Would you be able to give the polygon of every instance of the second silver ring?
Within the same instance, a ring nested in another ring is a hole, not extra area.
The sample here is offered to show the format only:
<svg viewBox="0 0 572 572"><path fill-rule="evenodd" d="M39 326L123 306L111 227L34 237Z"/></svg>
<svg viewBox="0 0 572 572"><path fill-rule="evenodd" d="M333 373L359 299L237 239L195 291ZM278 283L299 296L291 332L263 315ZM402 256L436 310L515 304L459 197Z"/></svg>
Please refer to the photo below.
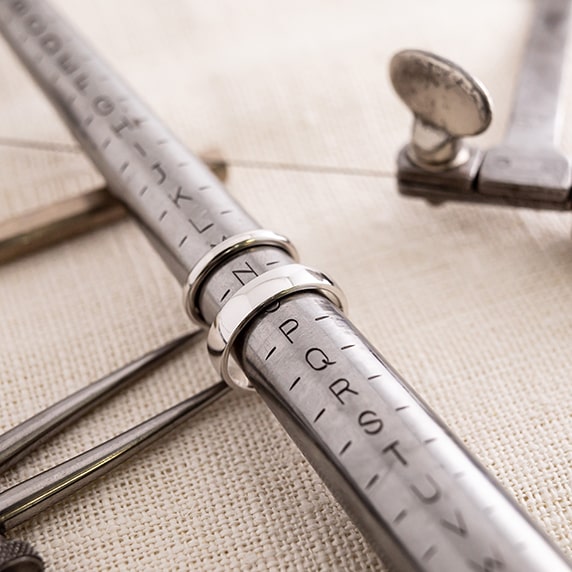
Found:
<svg viewBox="0 0 572 572"><path fill-rule="evenodd" d="M233 295L221 309L210 327L207 339L207 348L212 362L224 381L234 387L242 389L251 389L250 383L233 355L233 345L239 335L247 324L269 305L291 294L303 291L315 291L324 296L343 310L345 305L345 297L339 287L325 274L301 264L291 264L276 268L258 276L245 285Z"/></svg>

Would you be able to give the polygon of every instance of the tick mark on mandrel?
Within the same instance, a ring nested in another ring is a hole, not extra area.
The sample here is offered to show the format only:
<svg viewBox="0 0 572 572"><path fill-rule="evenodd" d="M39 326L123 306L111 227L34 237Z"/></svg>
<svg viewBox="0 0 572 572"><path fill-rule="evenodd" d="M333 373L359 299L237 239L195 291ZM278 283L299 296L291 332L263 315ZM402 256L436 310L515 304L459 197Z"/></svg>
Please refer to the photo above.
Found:
<svg viewBox="0 0 572 572"><path fill-rule="evenodd" d="M352 441L350 440L343 446L339 453L340 457L342 455L348 450L352 443Z"/></svg>
<svg viewBox="0 0 572 572"><path fill-rule="evenodd" d="M276 350L277 349L276 346L269 351L265 358L265 360L268 360L273 354Z"/></svg>
<svg viewBox="0 0 572 572"><path fill-rule="evenodd" d="M368 482L365 487L367 489L371 488L377 481L379 478L379 473L378 475L377 473L373 475Z"/></svg>
<svg viewBox="0 0 572 572"><path fill-rule="evenodd" d="M145 157L146 156L146 152L144 148L137 142L136 142L133 144L135 149L139 152L141 156Z"/></svg>
<svg viewBox="0 0 572 572"><path fill-rule="evenodd" d="M314 420L314 423L318 421L324 413L326 410L324 407L316 416Z"/></svg>
<svg viewBox="0 0 572 572"><path fill-rule="evenodd" d="M431 559L437 552L437 548L434 546L430 546L425 552L422 556L422 560L427 561Z"/></svg>
<svg viewBox="0 0 572 572"><path fill-rule="evenodd" d="M290 387L289 390L290 391L297 385L301 378L299 377L297 377L293 382Z"/></svg>

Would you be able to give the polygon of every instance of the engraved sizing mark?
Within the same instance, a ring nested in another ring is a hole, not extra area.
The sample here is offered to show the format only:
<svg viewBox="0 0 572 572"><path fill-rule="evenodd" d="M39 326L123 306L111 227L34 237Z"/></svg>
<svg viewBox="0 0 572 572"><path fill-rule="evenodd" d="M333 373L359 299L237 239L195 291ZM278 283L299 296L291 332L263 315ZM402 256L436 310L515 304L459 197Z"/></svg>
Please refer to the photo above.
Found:
<svg viewBox="0 0 572 572"><path fill-rule="evenodd" d="M340 451L339 455L341 456L342 455L346 452L351 445L352 443L352 441L350 440L344 445Z"/></svg>
<svg viewBox="0 0 572 572"><path fill-rule="evenodd" d="M135 149L139 152L141 156L145 157L146 155L145 149L137 142L135 142L134 145Z"/></svg>
<svg viewBox="0 0 572 572"><path fill-rule="evenodd" d="M422 560L427 561L429 561L437 552L437 548L434 546L430 546L425 552L422 557Z"/></svg>
<svg viewBox="0 0 572 572"><path fill-rule="evenodd" d="M366 485L366 490L371 488L378 480L379 478L379 476L376 472L376 474L372 476Z"/></svg>
<svg viewBox="0 0 572 572"><path fill-rule="evenodd" d="M398 524L400 522L406 517L408 513L407 510L403 509L397 514L393 521L394 524Z"/></svg>
<svg viewBox="0 0 572 572"><path fill-rule="evenodd" d="M276 350L277 349L276 346L272 348L266 356L265 360L268 360Z"/></svg>
<svg viewBox="0 0 572 572"><path fill-rule="evenodd" d="M291 385L289 389L290 392L291 390L297 385L301 378L299 377L297 377Z"/></svg>
<svg viewBox="0 0 572 572"><path fill-rule="evenodd" d="M316 416L314 420L314 424L315 423L319 420L326 410L323 408Z"/></svg>

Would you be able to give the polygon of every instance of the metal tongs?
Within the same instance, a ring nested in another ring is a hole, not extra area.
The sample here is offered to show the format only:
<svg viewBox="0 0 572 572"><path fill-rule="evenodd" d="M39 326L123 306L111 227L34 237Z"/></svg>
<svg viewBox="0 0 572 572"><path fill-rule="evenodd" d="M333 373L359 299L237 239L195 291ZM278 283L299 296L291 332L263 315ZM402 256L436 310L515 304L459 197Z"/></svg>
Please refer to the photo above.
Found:
<svg viewBox="0 0 572 572"><path fill-rule="evenodd" d="M396 92L415 115L411 142L402 149L398 157L398 175L399 191L405 195L423 197L435 205L448 200L476 202L543 209L572 210L572 162L556 146L560 128L561 104L560 95L570 15L570 0L537 0L516 93L509 127L501 144L484 152L466 145L462 137L477 135L487 129L492 119L492 105L487 91L476 78L449 60L424 51L406 50L395 55L390 66L391 79Z"/></svg>
<svg viewBox="0 0 572 572"><path fill-rule="evenodd" d="M144 422L97 446L0 493L0 572L39 572L44 570L43 560L28 542L4 538L6 531L24 522L48 507L65 498L128 459L224 395L230 388L221 381ZM199 330L182 336L148 353L49 407L0 436L0 471L4 471L80 417L109 397L146 373L177 351L181 350L201 338L203 332Z"/></svg>

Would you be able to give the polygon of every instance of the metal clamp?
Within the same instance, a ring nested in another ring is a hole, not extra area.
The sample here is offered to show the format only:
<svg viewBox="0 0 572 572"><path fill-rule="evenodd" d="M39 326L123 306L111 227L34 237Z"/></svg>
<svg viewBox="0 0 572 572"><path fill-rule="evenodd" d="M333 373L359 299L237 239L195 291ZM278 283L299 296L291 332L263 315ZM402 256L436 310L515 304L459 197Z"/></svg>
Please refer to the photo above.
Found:
<svg viewBox="0 0 572 572"><path fill-rule="evenodd" d="M212 362L222 379L235 388L244 389L252 389L250 383L232 354L233 344L246 325L265 307L293 293L303 291L315 291L325 296L342 310L346 306L345 296L339 287L325 274L301 264L291 264L276 268L260 275L239 289L228 301L219 312L210 328L207 339L207 348Z"/></svg>
<svg viewBox="0 0 572 572"><path fill-rule="evenodd" d="M449 60L421 50L405 50L395 55L390 66L391 79L396 92L414 114L414 125L411 141L399 152L397 174L400 193L408 196L423 197L434 204L451 200L543 209L572 210L572 159L557 148L562 108L561 91L572 5L571 0L542 0L535 3L535 12L518 82L508 129L500 144L485 151L467 146L462 138L480 133L489 126L492 116L491 103L486 91L476 78Z"/></svg>
<svg viewBox="0 0 572 572"><path fill-rule="evenodd" d="M208 327L209 325L205 320L199 307L199 297L202 286L211 273L221 264L231 257L244 250L257 246L270 246L280 248L289 254L297 262L299 258L297 251L288 238L268 230L260 229L234 235L215 246L194 266L187 279L183 293L183 302L187 313L193 322L201 326Z"/></svg>

